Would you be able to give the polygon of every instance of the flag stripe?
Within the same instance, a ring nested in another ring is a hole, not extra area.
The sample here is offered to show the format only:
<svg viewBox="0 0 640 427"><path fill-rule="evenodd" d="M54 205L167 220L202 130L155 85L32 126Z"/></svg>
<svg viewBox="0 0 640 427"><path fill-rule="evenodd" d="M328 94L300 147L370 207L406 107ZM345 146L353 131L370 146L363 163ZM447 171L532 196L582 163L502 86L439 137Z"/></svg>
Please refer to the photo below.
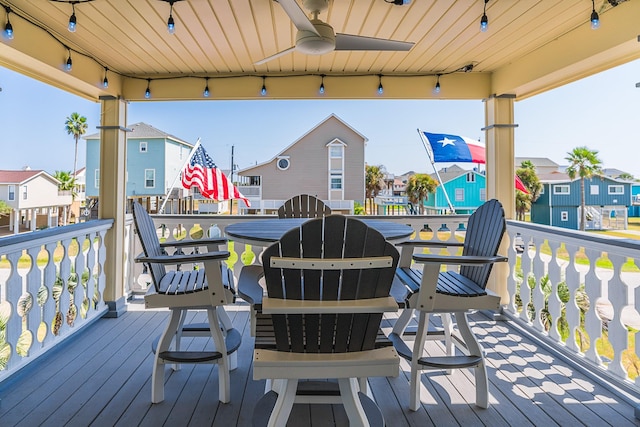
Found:
<svg viewBox="0 0 640 427"><path fill-rule="evenodd" d="M216 165L206 152L201 144L196 150L182 173L182 184L184 188L189 189L195 186L199 189L203 197L218 201L233 199L238 199L243 200L247 207L251 206L249 200L244 196L240 192Z"/></svg>

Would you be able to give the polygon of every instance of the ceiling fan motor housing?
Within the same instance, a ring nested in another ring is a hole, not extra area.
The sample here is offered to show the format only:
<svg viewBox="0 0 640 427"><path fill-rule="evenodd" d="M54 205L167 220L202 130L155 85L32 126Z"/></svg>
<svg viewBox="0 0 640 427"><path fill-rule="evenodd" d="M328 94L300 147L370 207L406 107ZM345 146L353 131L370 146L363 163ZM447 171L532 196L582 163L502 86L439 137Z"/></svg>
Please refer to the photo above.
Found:
<svg viewBox="0 0 640 427"><path fill-rule="evenodd" d="M317 55L325 54L333 51L335 47L335 34L331 26L319 20L311 20L314 26L320 35L320 37L312 32L301 30L297 32L296 39L296 50L304 54Z"/></svg>

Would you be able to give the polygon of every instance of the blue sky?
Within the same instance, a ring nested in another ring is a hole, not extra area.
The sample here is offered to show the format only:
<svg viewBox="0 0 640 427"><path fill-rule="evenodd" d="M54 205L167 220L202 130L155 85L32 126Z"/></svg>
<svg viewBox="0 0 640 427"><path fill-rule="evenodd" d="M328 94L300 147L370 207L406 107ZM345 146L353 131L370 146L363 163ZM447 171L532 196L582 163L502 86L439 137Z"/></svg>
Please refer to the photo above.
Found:
<svg viewBox="0 0 640 427"><path fill-rule="evenodd" d="M235 146L235 163L241 168L268 160L330 115L334 113L367 138L366 161L370 164L383 164L390 173L401 174L409 170L433 172L416 131L417 127L430 132L455 134L483 140L484 108L482 101L396 101L386 100L364 101L273 101L262 99L257 101L138 102L129 105L129 123L144 122L192 143L200 137L206 149L220 167L229 169L231 146ZM517 157L547 157L560 164L564 164L567 151L582 145L597 151L605 167L622 169L640 178L640 158L636 147L640 142L640 89L634 86L640 79L640 60L630 63L534 97L515 103L515 121L519 126L515 131ZM2 150L0 169L18 169L26 165L34 169L44 169L52 173L56 170L72 170L74 139L65 133L64 124L66 117L75 111L87 117L89 126L88 134L95 133L99 124L100 104L77 97L0 67L0 146ZM78 165L84 165L84 144L80 142Z"/></svg>

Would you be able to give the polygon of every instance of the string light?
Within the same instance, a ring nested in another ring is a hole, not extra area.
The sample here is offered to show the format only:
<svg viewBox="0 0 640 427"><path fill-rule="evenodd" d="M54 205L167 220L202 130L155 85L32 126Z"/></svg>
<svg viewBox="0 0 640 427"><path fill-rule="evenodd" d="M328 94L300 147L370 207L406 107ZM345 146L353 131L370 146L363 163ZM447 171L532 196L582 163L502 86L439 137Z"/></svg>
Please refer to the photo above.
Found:
<svg viewBox="0 0 640 427"><path fill-rule="evenodd" d="M11 10L9 6L4 6L6 11L6 21L4 29L4 35L7 39L11 40L14 38L14 34L12 25L10 21L10 17L9 16L11 12Z"/></svg>
<svg viewBox="0 0 640 427"><path fill-rule="evenodd" d="M439 94L441 90L440 82L440 78L441 74L437 74L437 78L436 83L434 87L433 92L435 94Z"/></svg>
<svg viewBox="0 0 640 427"><path fill-rule="evenodd" d="M72 70L72 64L71 51L72 50L68 49L68 57L66 62L65 69L68 73L69 72Z"/></svg>
<svg viewBox="0 0 640 427"><path fill-rule="evenodd" d="M210 92L208 84L209 80L208 76L206 79L206 81L205 88L203 92L203 96L206 98L208 98L210 96Z"/></svg>
<svg viewBox="0 0 640 427"><path fill-rule="evenodd" d="M486 14L486 7L489 0L484 0L484 5L483 14L481 18L480 24L480 28L481 32L486 32L488 28L488 18Z"/></svg>
<svg viewBox="0 0 640 427"><path fill-rule="evenodd" d="M51 1L63 3L67 3L71 4L72 8L72 13L69 18L68 25L68 31L74 33L72 32L76 32L77 26L77 19L75 11L75 5L82 3L86 3L94 0L49 0Z"/></svg>
<svg viewBox="0 0 640 427"><path fill-rule="evenodd" d="M104 72L103 87L107 89L109 84L107 76L108 68L106 67L104 67L105 73Z"/></svg>
<svg viewBox="0 0 640 427"><path fill-rule="evenodd" d="M325 91L324 80L325 75L323 73L321 76L321 84L319 88L319 93L322 95L324 95Z"/></svg>
<svg viewBox="0 0 640 427"><path fill-rule="evenodd" d="M379 84L377 90L378 94L381 95L383 94L384 90L381 80L382 78L382 74L380 74L378 75L379 79Z"/></svg>
<svg viewBox="0 0 640 427"><path fill-rule="evenodd" d="M169 17L167 21L167 29L170 35L175 33L175 21L172 14L173 10L173 4L177 2L182 0L160 0L163 1L168 2L170 5L170 12Z"/></svg>
<svg viewBox="0 0 640 427"><path fill-rule="evenodd" d="M150 84L151 80L152 79L147 79L147 86L144 97L145 96L146 100L147 99L151 98Z"/></svg>
<svg viewBox="0 0 640 427"><path fill-rule="evenodd" d="M264 76L262 76L263 83L260 94L262 95L260 96L266 96L267 94L266 81L266 77Z"/></svg>
<svg viewBox="0 0 640 427"><path fill-rule="evenodd" d="M598 14L595 10L595 0L592 0L592 11L590 20L592 29L598 29L600 25L599 15Z"/></svg>

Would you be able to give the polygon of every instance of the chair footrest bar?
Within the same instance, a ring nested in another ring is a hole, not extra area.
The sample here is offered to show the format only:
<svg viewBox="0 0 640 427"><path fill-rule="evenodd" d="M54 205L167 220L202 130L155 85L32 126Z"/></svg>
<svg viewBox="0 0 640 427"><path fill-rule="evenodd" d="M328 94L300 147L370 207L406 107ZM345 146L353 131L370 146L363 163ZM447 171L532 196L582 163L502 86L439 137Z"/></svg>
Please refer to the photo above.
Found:
<svg viewBox="0 0 640 427"><path fill-rule="evenodd" d="M197 363L215 360L221 357L219 351L192 352L185 351L168 351L161 354L162 358L169 361L181 363ZM240 347L242 338L241 333L235 329L231 329L227 331L227 335L225 339L225 343L227 351L227 354L231 354L236 351ZM206 355L204 360L194 360L199 357L189 355L185 355L189 353L208 354L218 354L217 358L211 355L207 356ZM152 353L156 354L158 342L160 337L158 336L151 342L152 349ZM208 324L203 324L206 325L206 330L208 331Z"/></svg>
<svg viewBox="0 0 640 427"><path fill-rule="evenodd" d="M173 362L178 363L199 363L208 362L220 359L222 356L220 352L214 351L209 352L205 351L200 352L190 351L168 351L160 353L160 357L165 361Z"/></svg>
<svg viewBox="0 0 640 427"><path fill-rule="evenodd" d="M423 357L417 360L419 365L430 368L443 369L456 369L474 367L482 363L482 356L442 356L440 357Z"/></svg>

